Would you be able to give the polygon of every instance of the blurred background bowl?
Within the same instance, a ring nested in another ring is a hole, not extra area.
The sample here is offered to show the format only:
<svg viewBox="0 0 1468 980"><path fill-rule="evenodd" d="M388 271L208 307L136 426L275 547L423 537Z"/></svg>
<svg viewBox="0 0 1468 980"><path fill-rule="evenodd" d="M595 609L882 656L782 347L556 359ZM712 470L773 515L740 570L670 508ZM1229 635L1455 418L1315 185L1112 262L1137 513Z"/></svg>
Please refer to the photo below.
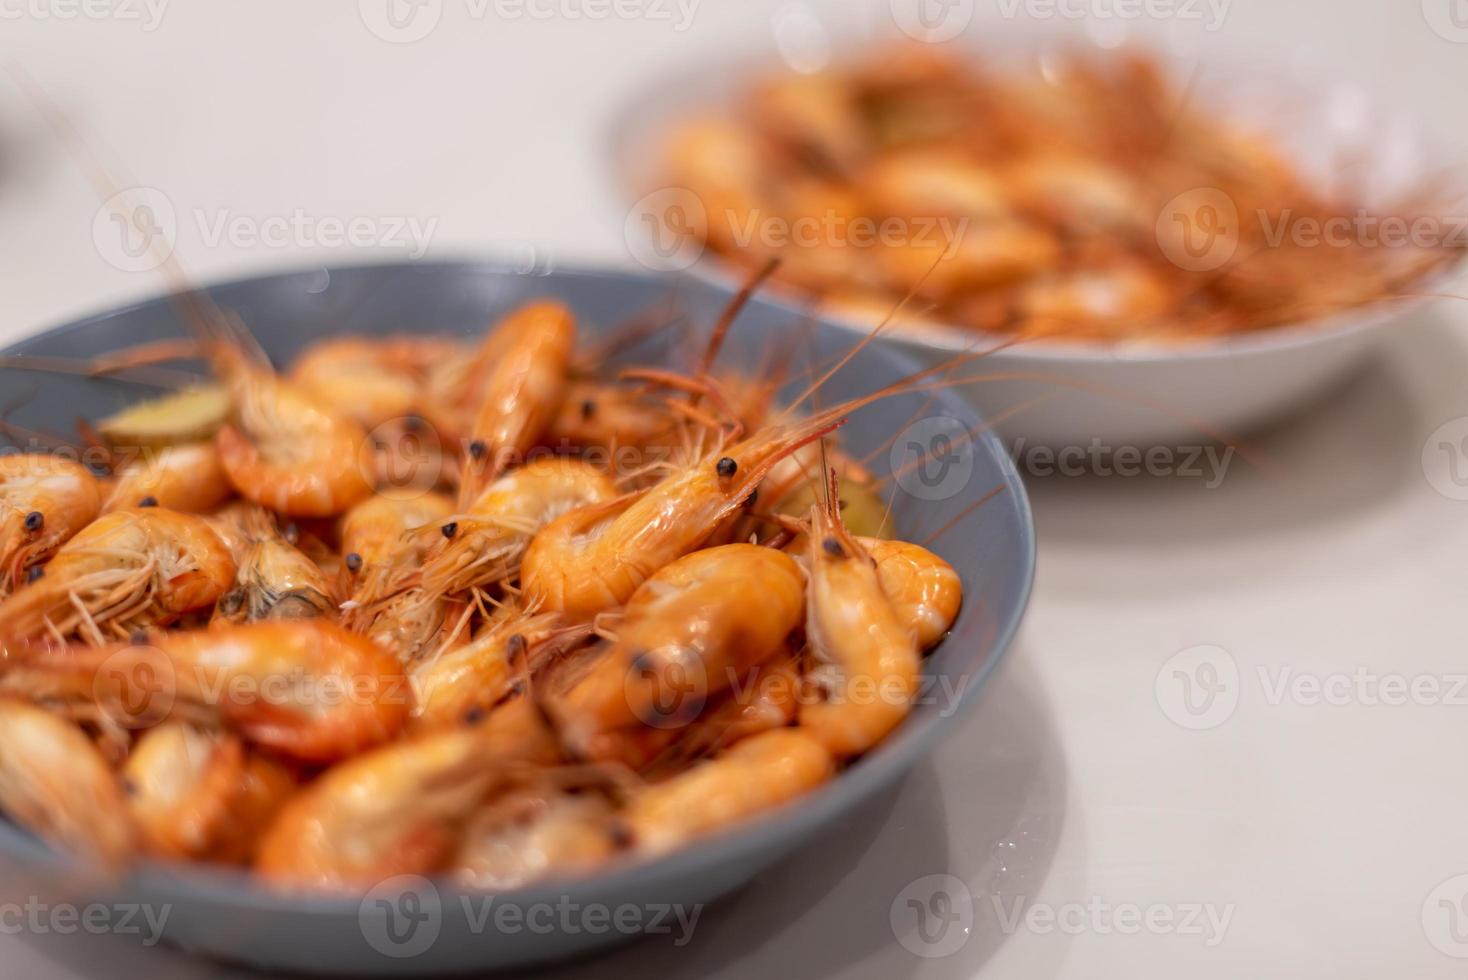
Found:
<svg viewBox="0 0 1468 980"><path fill-rule="evenodd" d="M1458 260L1417 282L1408 294L1320 318L1220 337L1177 341L1041 340L998 350L964 373L1020 374L1026 378L970 385L963 390L1011 443L1056 447L1100 445L1104 449L1191 444L1240 435L1306 406L1359 367L1392 332L1410 327L1427 301L1445 291L1463 264ZM1124 22L1103 38L1083 32L1006 26L993 32L967 32L944 46L944 53L970 57L990 71L1037 74L1049 60L1066 53L1109 59L1134 51L1152 57L1193 104L1269 139L1301 173L1324 188L1349 187L1364 207L1384 205L1447 174L1449 158L1400 107L1383 105L1361 86L1330 82L1309 66L1270 63L1249 52L1228 52L1211 43L1204 58L1179 45L1127 47ZM627 102L609 132L610 173L631 209L626 230L633 255L646 266L677 267L728 286L744 280L749 270L710 250L648 243L657 208L679 206L684 189L670 188L660 151L679 120L734 107L752 84L774 73L840 64L902 37L886 29L852 28L828 35L806 23L822 40L793 50L777 29L770 49L670 72ZM902 323L887 330L897 344L925 364L937 364L964 350L997 346L1012 338L959 326ZM877 324L872 310L849 316L833 306L822 310L823 317L866 334Z"/></svg>
<svg viewBox="0 0 1468 980"><path fill-rule="evenodd" d="M624 906L701 905L729 892L907 773L965 710L973 705L1012 639L1028 600L1035 560L1033 523L1023 487L1008 457L966 401L951 392L900 395L861 410L842 431L843 445L870 458L874 476L902 471L915 438L922 454L944 437L950 453L940 481L898 476L890 487L894 527L906 540L926 541L958 569L968 598L948 638L926 659L920 702L895 734L825 787L776 812L661 859L633 864L582 880L551 882L496 896L496 907ZM150 864L105 892L16 826L0 820L0 899L33 894L53 903L87 898L169 909L164 940L188 950L271 969L363 976L414 975L499 969L570 956L634 936L614 928L535 931L498 932L480 916L482 896L422 878L387 882L365 899L285 896L267 892L238 872ZM491 264L464 262L315 269L223 284L208 290L220 307L237 312L279 365L321 336L337 332L383 334L405 330L479 335L493 318L532 297L555 296L575 310L584 342L648 313L677 311L702 328L710 327L731 296L715 284L642 274L562 271L528 277ZM19 426L58 431L79 416L94 419L149 392L135 385L0 369L0 388L23 399L8 417ZM171 302L162 298L83 319L12 346L2 353L83 358L184 332ZM801 318L796 310L756 299L744 310L727 340L723 363L755 367ZM917 366L889 345L867 346L822 391L823 404L855 397L911 374ZM670 328L644 338L617 357L646 363L685 353L695 338ZM850 332L817 323L806 346L813 364L830 365L853 344ZM383 917L400 906L405 918L387 924Z"/></svg>

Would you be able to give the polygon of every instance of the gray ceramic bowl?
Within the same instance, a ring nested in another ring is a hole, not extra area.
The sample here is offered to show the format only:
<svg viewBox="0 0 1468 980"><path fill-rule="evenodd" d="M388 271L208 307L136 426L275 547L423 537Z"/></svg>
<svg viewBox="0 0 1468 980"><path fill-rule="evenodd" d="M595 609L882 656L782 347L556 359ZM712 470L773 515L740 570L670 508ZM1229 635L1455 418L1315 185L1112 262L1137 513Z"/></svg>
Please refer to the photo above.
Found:
<svg viewBox="0 0 1468 980"><path fill-rule="evenodd" d="M363 976L416 975L512 967L576 955L637 935L675 905L689 910L727 894L906 773L975 698L1010 642L1027 602L1035 559L1032 520L1020 479L996 440L984 433L966 445L951 438L958 429L981 431L980 419L957 393L899 395L855 414L842 435L845 445L874 456L871 466L879 474L935 447L947 458L899 480L892 513L900 536L919 542L954 522L932 545L961 573L967 600L950 636L926 661L925 696L896 734L824 788L786 807L662 859L616 867L592 877L546 884L496 896L487 918L483 896L462 892L449 882L414 879L386 883L364 899L277 895L236 873L149 863L123 882L99 886L26 833L0 820L0 892L22 888L46 902L140 903L169 911L163 941L200 953L269 968ZM576 310L586 337L671 302L705 331L729 296L711 283L622 273L565 272L528 277L482 263L443 263L310 270L224 284L208 290L219 304L240 314L272 356L283 363L317 337L340 331L375 333L409 330L478 333L499 312L531 297L556 296ZM181 332L180 323L167 299L158 299L63 326L14 346L4 353L84 357ZM0 370L0 392L29 399L9 416L14 423L56 431L140 397L137 387ZM726 347L725 363L750 365L806 322L800 312L757 300L740 317ZM850 398L912 373L915 363L879 343L860 352L822 391L823 405ZM786 347L827 365L852 345L851 332L817 323L806 340ZM624 355L641 362L672 356L674 344L697 343L665 332Z"/></svg>

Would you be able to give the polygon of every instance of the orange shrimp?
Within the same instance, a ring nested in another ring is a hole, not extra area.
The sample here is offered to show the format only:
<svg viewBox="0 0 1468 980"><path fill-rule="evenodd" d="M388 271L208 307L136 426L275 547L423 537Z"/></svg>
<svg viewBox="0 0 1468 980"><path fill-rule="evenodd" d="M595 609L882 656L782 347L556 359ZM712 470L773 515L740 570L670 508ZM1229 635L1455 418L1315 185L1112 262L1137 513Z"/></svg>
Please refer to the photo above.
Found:
<svg viewBox="0 0 1468 980"><path fill-rule="evenodd" d="M171 510L199 514L208 513L227 501L234 493L220 461L217 449L212 442L176 444L158 450L144 449L140 457L117 469L102 509L103 514L129 507L160 506Z"/></svg>
<svg viewBox="0 0 1468 980"><path fill-rule="evenodd" d="M553 764L558 758L557 743L528 699L520 698L499 707L481 723L449 731L429 734L383 747L331 768L286 805L266 834L257 859L257 871L275 885L335 889L371 885L397 874L430 874L443 868L456 850L465 823L492 790L521 767Z"/></svg>
<svg viewBox="0 0 1468 980"><path fill-rule="evenodd" d="M229 390L233 403L233 418L219 429L216 440L221 462L233 486L242 496L271 510L293 517L330 517L342 513L369 494L376 464L370 439L358 423L323 404L301 386L280 376L226 343L213 344L215 369Z"/></svg>
<svg viewBox="0 0 1468 980"><path fill-rule="evenodd" d="M357 605L368 605L390 594L401 580L421 567L424 557L434 542L433 538L411 533L427 525L446 520L453 511L453 501L443 494L413 490L389 489L375 494L352 508L342 519L340 536L344 576L343 589Z"/></svg>
<svg viewBox="0 0 1468 980"><path fill-rule="evenodd" d="M564 398L576 328L573 314L560 303L545 301L523 306L497 327L487 346L494 348L491 370L483 382L467 443L469 458L461 487L460 504L471 501L483 488L521 458L540 439L558 413Z"/></svg>
<svg viewBox="0 0 1468 980"><path fill-rule="evenodd" d="M0 811L57 847L103 866L116 866L127 860L136 850L136 832L131 823L120 783L92 742L79 727L38 707L13 698L0 698Z"/></svg>
<svg viewBox="0 0 1468 980"><path fill-rule="evenodd" d="M898 619L913 631L920 650L930 649L947 633L957 616L962 600L962 584L957 573L949 563L922 546L897 540L860 537L858 542L876 564L876 571L881 589L896 611Z"/></svg>
<svg viewBox="0 0 1468 980"><path fill-rule="evenodd" d="M659 854L788 802L830 780L836 771L832 756L818 739L799 729L780 729L759 734L734 744L718 756L668 780L646 787L629 801L620 818L638 851Z"/></svg>
<svg viewBox="0 0 1468 980"><path fill-rule="evenodd" d="M547 431L547 442L554 446L565 445L584 448L611 449L617 447L643 447L667 441L678 431L679 420L662 405L651 399L643 392L624 386L588 380L573 380L569 384L561 409Z"/></svg>
<svg viewBox="0 0 1468 980"><path fill-rule="evenodd" d="M28 572L44 563L57 549L98 516L102 502L102 487L94 475L83 465L63 458L41 454L2 454L0 458L0 599L25 583Z"/></svg>
<svg viewBox="0 0 1468 980"><path fill-rule="evenodd" d="M895 605L883 590L871 557L841 522L833 483L826 507L813 507L807 553L809 591L806 633L811 653L818 664L806 675L819 700L802 704L798 724L839 758L859 755L874 746L906 717L919 685L920 656L914 630L901 620Z"/></svg>
<svg viewBox="0 0 1468 980"><path fill-rule="evenodd" d="M887 394L890 389L797 422L775 422L745 440L712 451L638 495L573 511L548 525L530 543L521 566L522 589L529 604L561 613L572 621L584 621L625 603L639 586L658 569L703 545L723 521L737 513L777 461L840 425L846 411Z"/></svg>
<svg viewBox="0 0 1468 980"><path fill-rule="evenodd" d="M228 726L256 744L307 763L331 762L385 741L402 729L411 708L411 692L398 660L369 641L322 620L294 620L158 634L145 646L114 646L91 650L19 651L4 675L4 689L37 697L92 697L111 715L139 728L171 717Z"/></svg>
<svg viewBox="0 0 1468 980"><path fill-rule="evenodd" d="M466 511L440 526L441 536L423 559L420 583L427 595L434 597L480 587L515 577L525 549L536 533L560 516L581 507L604 503L618 496L616 485L608 475L588 462L558 457L541 457L500 477L475 498Z"/></svg>
<svg viewBox="0 0 1468 980"><path fill-rule="evenodd" d="M478 636L468 643L420 662L409 672L415 693L413 726L417 730L428 730L455 726L470 718L485 714L497 703L511 694L518 677L528 676L533 670L532 661L540 657L551 641L564 638L567 631L560 630L558 617L551 615L528 616L509 615L494 621ZM576 638L584 637L584 631L570 631Z"/></svg>
<svg viewBox="0 0 1468 980"><path fill-rule="evenodd" d="M568 877L592 871L613 857L625 844L624 830L604 797L588 794L572 795L554 790L527 788L510 792L475 814L449 867L457 878L468 887L498 892L553 877Z"/></svg>
<svg viewBox="0 0 1468 980"><path fill-rule="evenodd" d="M187 612L212 606L234 582L236 567L227 547L203 518L160 508L117 510L96 520L62 546L45 568L45 575L0 602L0 644L49 637L56 639L79 636L92 645L128 636L136 630L168 625Z"/></svg>
<svg viewBox="0 0 1468 980"><path fill-rule="evenodd" d="M324 404L368 429L420 412L427 378L434 363L463 357L462 344L450 338L413 335L378 337L339 335L316 341L298 356L289 369L289 378Z"/></svg>
<svg viewBox="0 0 1468 980"><path fill-rule="evenodd" d="M637 767L638 736L648 728L684 729L700 715L709 697L731 687L742 672L784 650L787 637L799 625L804 603L804 580L796 561L778 550L745 544L734 544L698 551L671 563L646 580L631 597L614 641L588 671L564 690L547 694L547 706L569 748L584 759L620 760Z"/></svg>
<svg viewBox="0 0 1468 980"><path fill-rule="evenodd" d="M128 809L148 851L163 857L236 863L249 860L259 837L277 809L295 789L295 779L287 769L251 752L238 737L181 722L167 722L142 734L121 771Z"/></svg>
<svg viewBox="0 0 1468 980"><path fill-rule="evenodd" d="M281 534L270 514L257 506L246 506L229 511L236 523L233 552L237 563L237 571L233 587L219 599L212 622L238 625L249 622L323 617L334 618L337 612L333 581L322 569Z"/></svg>

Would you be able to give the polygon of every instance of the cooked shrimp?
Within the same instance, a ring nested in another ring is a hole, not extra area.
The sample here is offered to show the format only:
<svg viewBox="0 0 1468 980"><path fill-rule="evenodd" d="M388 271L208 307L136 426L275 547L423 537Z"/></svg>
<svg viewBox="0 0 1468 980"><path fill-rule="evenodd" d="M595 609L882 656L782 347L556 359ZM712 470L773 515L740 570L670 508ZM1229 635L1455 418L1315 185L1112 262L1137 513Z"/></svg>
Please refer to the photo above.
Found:
<svg viewBox="0 0 1468 980"><path fill-rule="evenodd" d="M142 734L121 771L128 809L148 851L163 857L233 863L248 860L258 839L275 812L295 788L295 778L283 767L251 752L238 737L181 722L167 722Z"/></svg>
<svg viewBox="0 0 1468 980"><path fill-rule="evenodd" d="M386 490L373 495L351 509L341 521L341 552L343 560L344 590L358 606L373 603L390 593L400 580L417 570L434 541L432 537L410 533L425 526L448 518L453 510L453 501L443 494L413 490Z"/></svg>
<svg viewBox="0 0 1468 980"><path fill-rule="evenodd" d="M611 858L625 845L625 832L605 798L591 794L571 795L560 792L526 788L509 793L474 815L449 866L455 875L467 887L492 891L505 890L553 877L566 877L591 871Z"/></svg>
<svg viewBox="0 0 1468 980"><path fill-rule="evenodd" d="M460 504L471 501L492 481L517 461L540 439L559 412L565 393L576 328L573 314L560 303L545 301L522 306L496 327L485 347L489 355L488 369L476 394L477 405L468 433L466 470L460 489Z"/></svg>
<svg viewBox="0 0 1468 980"><path fill-rule="evenodd" d="M463 356L462 345L452 339L413 335L391 336L382 338L346 335L326 338L310 345L291 365L289 377L321 402L367 429L419 412L423 399L426 380L434 363Z"/></svg>
<svg viewBox="0 0 1468 980"><path fill-rule="evenodd" d="M861 537L858 542L876 564L876 571L881 589L896 611L898 619L913 631L920 650L927 650L941 640L956 619L962 600L962 585L957 573L950 564L926 548L903 541Z"/></svg>
<svg viewBox="0 0 1468 980"><path fill-rule="evenodd" d="M639 852L662 853L792 800L828 781L835 772L832 756L818 739L799 729L780 729L759 734L731 746L720 755L662 783L651 785L630 799L621 819Z"/></svg>
<svg viewBox="0 0 1468 980"><path fill-rule="evenodd" d="M127 636L136 630L168 625L187 612L212 606L234 582L236 566L226 545L202 518L157 507L115 511L96 520L61 547L45 569L45 575L0 602L0 643L77 636L94 645Z"/></svg>
<svg viewBox="0 0 1468 980"><path fill-rule="evenodd" d="M496 786L523 766L552 764L558 759L557 743L528 699L520 698L502 705L480 723L455 730L431 734L384 747L333 767L287 804L268 831L260 849L256 868L266 879L279 885L336 888L370 885L397 874L430 874L443 868L452 858L466 821Z"/></svg>
<svg viewBox="0 0 1468 980"><path fill-rule="evenodd" d="M147 646L116 646L92 650L20 651L3 676L3 689L41 698L89 696L111 714L143 724L173 717L226 725L260 746L305 762L331 762L382 742L401 730L411 707L411 692L398 660L371 642L322 620L296 620L157 634Z"/></svg>
<svg viewBox="0 0 1468 980"><path fill-rule="evenodd" d="M529 676L531 663L546 645L564 634L559 628L559 618L553 615L526 616L508 615L494 622L470 642L421 662L409 674L415 693L415 705L412 724L417 731L450 727L487 712L510 693L518 677Z"/></svg>
<svg viewBox="0 0 1468 980"><path fill-rule="evenodd" d="M814 507L806 559L810 579L806 631L810 652L818 664L806 675L819 700L802 704L798 724L838 757L860 755L881 740L906 717L919 684L919 652L914 629L900 619L897 609L882 587L871 557L841 522L834 495L824 508Z"/></svg>
<svg viewBox="0 0 1468 980"><path fill-rule="evenodd" d="M57 847L104 866L115 866L127 860L135 849L135 837L119 781L83 730L41 708L10 698L0 698L0 811Z"/></svg>
<svg viewBox="0 0 1468 980"><path fill-rule="evenodd" d="M103 513L133 507L158 506L177 511L200 514L214 510L231 497L234 491L222 466L217 448L212 442L176 444L157 450L143 449L141 456L118 469L103 506Z"/></svg>
<svg viewBox="0 0 1468 980"><path fill-rule="evenodd" d="M622 604L653 572L701 546L724 520L738 511L778 460L839 425L848 404L801 421L771 424L744 441L710 452L639 495L573 511L546 526L531 542L521 566L522 589L528 603L582 622Z"/></svg>
<svg viewBox="0 0 1468 980"><path fill-rule="evenodd" d="M555 519L578 508L605 503L618 495L615 483L603 470L580 460L543 456L505 474L485 489L463 512L440 526L441 533L423 561L420 582L427 595L434 597L467 590L514 577L531 538Z"/></svg>
<svg viewBox="0 0 1468 980"><path fill-rule="evenodd" d="M233 508L239 538L243 539L243 547L235 552L237 571L233 587L220 598L213 617L213 623L239 624L259 621L335 617L337 611L333 581L318 565L287 540L279 531L272 516L258 507Z"/></svg>
<svg viewBox="0 0 1468 980"><path fill-rule="evenodd" d="M626 386L585 380L574 380L569 383L561 409L549 427L547 441L558 448L563 444L573 447L608 450L619 447L642 447L669 441L678 430L678 420L668 412L667 408L642 392Z"/></svg>
<svg viewBox="0 0 1468 980"><path fill-rule="evenodd" d="M232 484L241 495L273 511L293 517L330 517L342 513L369 494L375 466L371 442L359 423L325 405L297 383L279 377L266 366L252 361L240 352L221 343L214 357L217 372L230 391L234 416L215 435L221 462Z"/></svg>
<svg viewBox="0 0 1468 980"><path fill-rule="evenodd" d="M0 598L24 584L29 570L42 564L63 544L97 517L102 503L102 488L91 472L78 463L58 457L40 454L0 454Z"/></svg>
<svg viewBox="0 0 1468 980"><path fill-rule="evenodd" d="M709 697L729 688L755 665L783 651L788 635L799 625L804 602L804 580L797 563L781 551L747 544L733 544L698 551L671 563L647 579L631 597L613 643L572 686L546 695L547 708L556 719L564 742L584 759L622 760L636 767L647 760L637 758L638 736L647 728L684 728L699 716Z"/></svg>

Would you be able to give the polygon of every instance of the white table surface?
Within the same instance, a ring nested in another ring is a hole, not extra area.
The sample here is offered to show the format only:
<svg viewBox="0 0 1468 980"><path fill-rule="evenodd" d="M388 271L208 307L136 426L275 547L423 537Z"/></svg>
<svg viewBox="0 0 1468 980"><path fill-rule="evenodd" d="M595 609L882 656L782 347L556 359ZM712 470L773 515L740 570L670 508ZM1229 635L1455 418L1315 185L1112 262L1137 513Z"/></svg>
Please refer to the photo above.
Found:
<svg viewBox="0 0 1468 980"><path fill-rule="evenodd" d="M1040 534L1039 576L1030 613L1009 662L981 708L887 805L866 813L706 916L687 949L650 940L553 976L1052 977L1462 977L1468 963L1446 955L1450 909L1468 887L1440 882L1468 871L1468 776L1460 758L1468 729L1463 604L1468 505L1438 493L1424 471L1422 448L1439 425L1468 414L1468 306L1444 302L1360 374L1309 411L1254 440L1267 469L1236 462L1216 489L1187 478L1058 477L1030 482ZM687 32L656 21L472 20L463 0L445 0L444 26L417 44L389 45L366 31L352 2L172 0L154 32L128 20L0 19L0 51L38 78L112 166L164 192L184 216L177 251L199 280L352 256L299 241L284 247L210 245L190 215L411 215L438 221L430 255L492 250L560 261L630 262L621 232L626 210L602 171L605 119L650 71L768 41L776 0L703 0ZM98 200L67 153L8 86L0 104L8 176L0 184L0 342L161 287L158 276L111 267L91 238ZM1468 48L1432 32L1417 0L1236 0L1206 43L1315 64L1435 121L1460 148ZM165 980L228 975L229 970L112 937L0 936L0 976L44 980L101 975ZM973 894L974 928L947 957L916 956L893 934L888 911L912 881L937 872L957 876ZM1240 671L1233 714L1207 730L1184 730L1163 709L1178 713L1171 656L1210 643ZM1444 703L1374 704L1372 681L1352 682L1341 705L1274 691L1282 678L1352 676L1358 671L1440 682ZM1174 916L1174 924L1122 935L1116 909L1128 904ZM1229 918L1221 937L1181 926L1193 906ZM1036 917L1005 930L1015 900L1062 915L1063 929ZM840 24L857 4L814 3L818 17ZM981 17L1010 6L980 0ZM1445 455L1433 478L1448 487Z"/></svg>

